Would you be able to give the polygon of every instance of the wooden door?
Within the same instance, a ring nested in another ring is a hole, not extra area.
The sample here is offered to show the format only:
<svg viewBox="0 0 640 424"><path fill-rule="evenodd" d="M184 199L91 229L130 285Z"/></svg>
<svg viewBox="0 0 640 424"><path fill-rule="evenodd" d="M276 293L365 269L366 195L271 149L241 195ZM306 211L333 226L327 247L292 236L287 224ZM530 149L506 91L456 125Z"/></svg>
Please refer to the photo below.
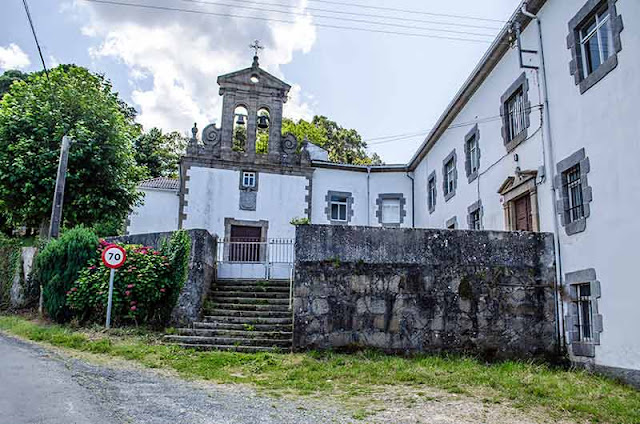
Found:
<svg viewBox="0 0 640 424"><path fill-rule="evenodd" d="M531 204L530 195L526 195L514 200L516 224L516 231L533 231L532 225Z"/></svg>
<svg viewBox="0 0 640 424"><path fill-rule="evenodd" d="M245 226L238 226L232 225L230 231L230 239L229 260L233 262L260 262L261 238L261 227Z"/></svg>

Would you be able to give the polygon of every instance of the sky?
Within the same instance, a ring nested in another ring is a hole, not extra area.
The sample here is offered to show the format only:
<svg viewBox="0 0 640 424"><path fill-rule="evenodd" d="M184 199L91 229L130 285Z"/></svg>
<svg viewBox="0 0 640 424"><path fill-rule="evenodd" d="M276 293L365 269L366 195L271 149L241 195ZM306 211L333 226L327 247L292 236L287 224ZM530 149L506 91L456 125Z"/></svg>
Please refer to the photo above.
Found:
<svg viewBox="0 0 640 424"><path fill-rule="evenodd" d="M309 119L314 115L325 115L344 127L356 129L368 143L370 153L377 152L386 163L406 163L474 68L503 24L515 9L521 0L342 0L105 0L91 0L27 0L47 67L72 62L107 76L123 99L138 111L137 120L147 129L156 126L168 131L177 130L188 135L195 121L200 129L212 122L220 122L221 99L216 81L216 76L251 66L253 52L248 46L257 38L266 48L260 52L260 66L293 86L283 115L295 119ZM29 71L41 70L42 66L21 0L3 0L0 22L0 72L10 69ZM155 9L128 6L123 3L153 5Z"/></svg>

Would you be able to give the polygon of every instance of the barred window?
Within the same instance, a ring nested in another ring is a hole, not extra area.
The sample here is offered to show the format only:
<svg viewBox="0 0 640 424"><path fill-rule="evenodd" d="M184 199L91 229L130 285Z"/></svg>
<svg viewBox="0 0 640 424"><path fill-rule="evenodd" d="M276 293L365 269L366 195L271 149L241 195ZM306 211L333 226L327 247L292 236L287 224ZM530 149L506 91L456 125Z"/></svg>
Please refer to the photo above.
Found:
<svg viewBox="0 0 640 424"><path fill-rule="evenodd" d="M506 129L507 131L507 137L510 142L526 129L526 116L525 114L526 110L524 94L522 87L520 87L507 101L505 105L505 109L507 113L506 121L507 125Z"/></svg>
<svg viewBox="0 0 640 424"><path fill-rule="evenodd" d="M573 303L573 307L576 308L575 315L578 319L574 323L578 337L578 341L588 342L592 341L593 333L593 314L592 305L591 284L588 283L584 284L580 284L576 285L577 297Z"/></svg>
<svg viewBox="0 0 640 424"><path fill-rule="evenodd" d="M570 223L573 222L584 217L584 209L581 177L580 170L580 166L579 164L572 167L563 173L565 197L568 199L567 208L566 212Z"/></svg>

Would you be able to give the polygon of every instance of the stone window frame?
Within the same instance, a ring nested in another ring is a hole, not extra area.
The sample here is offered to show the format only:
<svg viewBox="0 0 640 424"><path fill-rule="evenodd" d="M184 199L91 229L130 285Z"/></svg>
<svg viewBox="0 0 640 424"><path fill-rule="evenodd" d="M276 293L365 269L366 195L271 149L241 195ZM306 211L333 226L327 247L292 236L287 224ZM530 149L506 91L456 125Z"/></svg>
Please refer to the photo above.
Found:
<svg viewBox="0 0 640 424"><path fill-rule="evenodd" d="M376 214L376 218L378 219L378 223L385 227L400 227L404 223L404 219L407 215L406 206L406 199L403 193L379 193L376 202L377 207ZM382 212L383 200L399 200L400 204L400 215L398 223L384 223L382 217Z"/></svg>
<svg viewBox="0 0 640 424"><path fill-rule="evenodd" d="M243 191L258 191L259 179L259 172L255 171L251 169L244 169L239 172L239 189ZM245 173L248 172L254 173L255 177L254 182L255 180L254 186L252 187L244 186L243 182L244 178L244 173Z"/></svg>
<svg viewBox="0 0 640 424"><path fill-rule="evenodd" d="M351 192L335 191L329 190L325 198L326 203L325 212L327 219L331 224L340 225L346 225L350 223L353 216L353 204L354 200ZM331 219L331 200L332 196L339 196L346 197L347 201L346 216L346 221L336 220Z"/></svg>
<svg viewBox="0 0 640 424"><path fill-rule="evenodd" d="M603 331L603 319L602 315L598 313L598 300L601 296L601 287L600 283L597 279L595 269L589 268L565 274L565 283L568 288L570 302L567 315L565 315L565 323L567 334L567 341L574 356L595 357L595 346L600 344L600 335ZM591 291L591 309L592 335L591 340L587 341L581 340L579 332L576 328L579 321L579 311L576 303L578 299L578 286L584 284L589 284Z"/></svg>
<svg viewBox="0 0 640 424"><path fill-rule="evenodd" d="M527 139L528 133L528 129L530 125L531 103L529 99L529 84L526 72L523 72L509 87L500 98L500 114L502 118L502 126L501 133L505 147L510 153L517 146ZM507 102L520 89L522 88L524 108L525 106L524 117L525 121L523 130L513 138L509 139Z"/></svg>
<svg viewBox="0 0 640 424"><path fill-rule="evenodd" d="M427 179L427 204L429 213L431 214L435 211L436 207L437 199L437 185L436 172L434 169L429 175ZM430 186L431 181L433 181L434 192L432 197Z"/></svg>
<svg viewBox="0 0 640 424"><path fill-rule="evenodd" d="M457 216L454 216L450 218L445 222L445 228L448 229L458 229L458 227ZM452 227L453 225L453 228L449 228Z"/></svg>
<svg viewBox="0 0 640 424"><path fill-rule="evenodd" d="M464 141L465 163L465 169L469 184L478 177L480 162L481 152L479 143L480 137L480 133L479 128L476 123L473 128L465 135ZM469 141L473 138L475 138L478 166L476 170L472 172L471 169L471 157L469 147Z"/></svg>
<svg viewBox="0 0 640 424"><path fill-rule="evenodd" d="M456 149L454 149L444 158L442 167L443 171L443 191L445 202L451 199L456 194L458 174L457 169L457 158ZM451 162L453 163L453 189L449 191L448 189L448 185L447 164Z"/></svg>
<svg viewBox="0 0 640 424"><path fill-rule="evenodd" d="M479 213L479 219L480 227L478 230L484 230L483 221L483 210L482 201L478 200L471 205L467 208L467 222L469 230L477 230L473 228L472 215L475 211Z"/></svg>
<svg viewBox="0 0 640 424"><path fill-rule="evenodd" d="M575 84L579 86L580 94L584 94L588 90L596 84L617 67L618 63L618 53L622 50L622 46L620 34L624 28L622 17L617 14L616 4L617 0L589 0L568 23L567 47L571 52L571 60L569 65L570 73L574 78ZM606 4L608 5L610 34L613 46L613 51L610 57L605 61L594 71L585 77L584 72L582 51L579 32L584 22Z"/></svg>
<svg viewBox="0 0 640 424"><path fill-rule="evenodd" d="M554 179L554 186L559 195L557 202L557 209L558 213L561 217L561 224L565 229L567 235L577 234L586 230L586 221L590 214L590 203L593 199L592 194L592 189L588 184L588 180L587 175L590 171L590 162L585 153L585 149L582 148L556 164L557 173ZM564 184L565 173L576 165L580 165L580 179L582 194L582 198L583 216L571 222L569 207L569 194Z"/></svg>

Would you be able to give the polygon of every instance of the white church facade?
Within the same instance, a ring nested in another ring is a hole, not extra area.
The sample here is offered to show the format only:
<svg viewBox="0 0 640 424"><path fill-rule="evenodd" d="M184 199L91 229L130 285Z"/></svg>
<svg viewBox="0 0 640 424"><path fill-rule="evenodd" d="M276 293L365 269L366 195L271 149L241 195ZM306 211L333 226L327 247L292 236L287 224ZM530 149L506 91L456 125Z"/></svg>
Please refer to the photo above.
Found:
<svg viewBox="0 0 640 424"><path fill-rule="evenodd" d="M290 86L260 69L256 58L252 67L218 78L223 104L221 127L210 125L203 130L200 142L195 134L182 161L179 181L158 179L144 183L145 203L132 212L127 232L171 231L180 228L203 228L223 239L253 240L292 239L296 230L291 220L306 218L314 224L550 232L555 234L559 316L563 325L563 340L573 361L640 381L640 310L635 303L640 296L637 267L640 224L636 214L640 201L640 113L635 101L640 95L640 3L636 0L531 0L520 5L410 161L403 165L358 166L329 163L322 149L281 133L282 111Z"/></svg>

